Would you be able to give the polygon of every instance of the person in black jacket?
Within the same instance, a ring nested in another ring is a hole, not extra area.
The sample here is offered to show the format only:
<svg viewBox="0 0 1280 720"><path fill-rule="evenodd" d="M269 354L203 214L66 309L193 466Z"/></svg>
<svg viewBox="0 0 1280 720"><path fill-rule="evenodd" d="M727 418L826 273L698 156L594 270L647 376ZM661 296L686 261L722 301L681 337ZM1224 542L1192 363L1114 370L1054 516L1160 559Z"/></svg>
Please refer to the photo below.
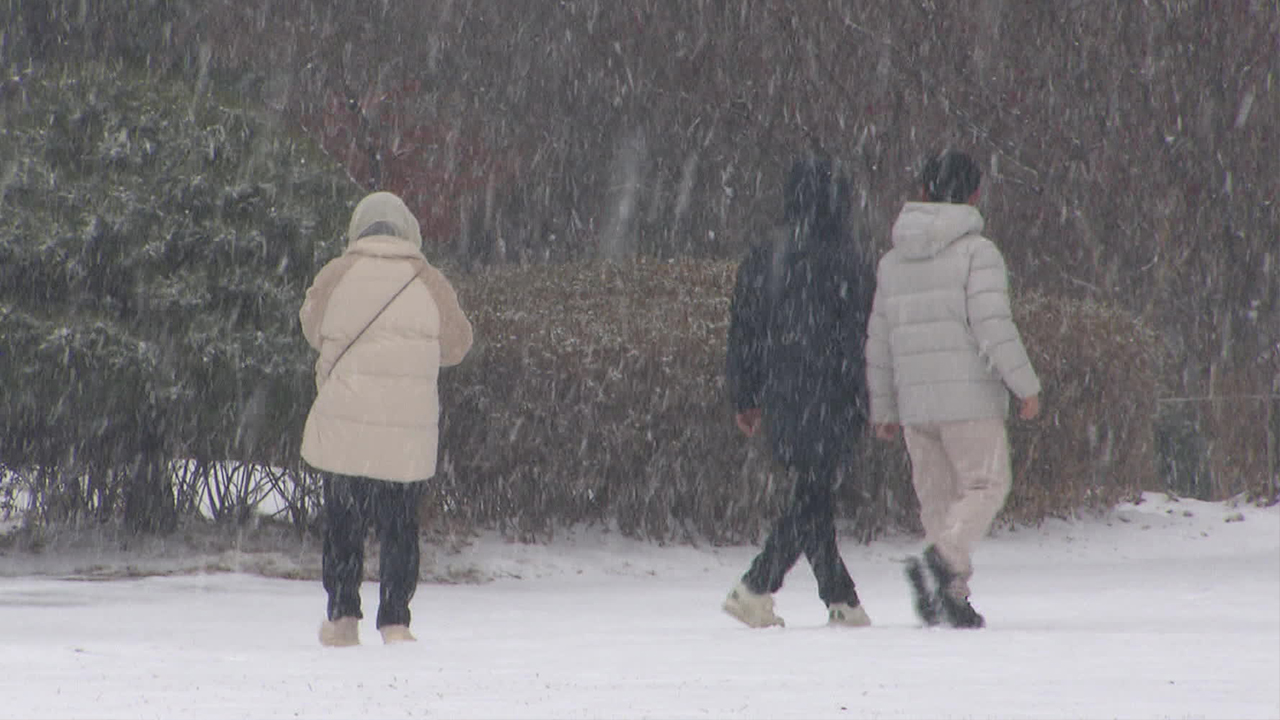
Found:
<svg viewBox="0 0 1280 720"><path fill-rule="evenodd" d="M866 626L870 623L837 547L833 508L833 484L851 445L866 432L864 340L875 275L845 228L850 184L844 176L833 180L831 162L821 157L796 161L785 185L784 224L770 238L754 247L739 267L731 307L725 371L738 426L749 438L764 428L775 461L794 477L794 490L788 506L774 524L761 552L724 602L724 611L753 628L785 624L773 611L773 596L802 551L812 567L832 625Z"/></svg>

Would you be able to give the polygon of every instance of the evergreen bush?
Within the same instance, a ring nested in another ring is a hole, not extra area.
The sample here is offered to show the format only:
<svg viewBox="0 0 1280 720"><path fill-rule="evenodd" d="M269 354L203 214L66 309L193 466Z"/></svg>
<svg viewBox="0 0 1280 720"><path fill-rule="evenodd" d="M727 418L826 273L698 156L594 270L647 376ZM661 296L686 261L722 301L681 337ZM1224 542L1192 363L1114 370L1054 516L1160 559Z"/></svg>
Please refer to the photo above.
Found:
<svg viewBox="0 0 1280 720"><path fill-rule="evenodd" d="M9 88L0 135L0 381L0 469L29 481L32 506L59 517L126 515L135 529L171 528L177 507L195 502L171 495L172 461L295 466L301 421L311 397L311 355L297 328L296 313L307 285L322 261L336 254L358 187L318 151L283 132L268 115L174 79L102 64L44 67L23 76L20 88Z"/></svg>

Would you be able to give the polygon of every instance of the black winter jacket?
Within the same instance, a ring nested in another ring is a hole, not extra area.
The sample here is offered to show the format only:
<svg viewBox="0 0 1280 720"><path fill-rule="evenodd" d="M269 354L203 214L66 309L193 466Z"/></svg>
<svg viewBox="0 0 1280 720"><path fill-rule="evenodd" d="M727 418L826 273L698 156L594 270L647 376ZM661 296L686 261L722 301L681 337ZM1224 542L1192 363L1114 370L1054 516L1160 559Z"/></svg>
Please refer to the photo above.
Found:
<svg viewBox="0 0 1280 720"><path fill-rule="evenodd" d="M760 408L776 460L788 468L839 459L853 440L865 431L867 414L864 347L867 322L874 290L874 271L861 252L839 233L834 237L805 232L795 223L776 232L773 238L754 247L739 267L731 307L726 366L727 384L736 411Z"/></svg>

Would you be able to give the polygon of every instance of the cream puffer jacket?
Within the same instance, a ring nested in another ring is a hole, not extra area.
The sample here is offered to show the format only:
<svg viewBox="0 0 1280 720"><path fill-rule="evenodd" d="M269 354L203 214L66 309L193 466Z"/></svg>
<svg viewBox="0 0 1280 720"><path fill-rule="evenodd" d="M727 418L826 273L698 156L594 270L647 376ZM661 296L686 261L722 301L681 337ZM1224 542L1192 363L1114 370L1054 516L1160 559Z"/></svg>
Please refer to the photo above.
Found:
<svg viewBox="0 0 1280 720"><path fill-rule="evenodd" d="M981 235L985 222L976 207L962 204L907 202L892 229L893 248L880 260L866 349L872 423L924 424L986 418L1008 418L1010 389L1019 399L1039 394L1041 387L1011 316L1005 261L994 243Z"/></svg>
<svg viewBox="0 0 1280 720"><path fill-rule="evenodd" d="M305 338L320 353L316 365L317 396L307 418L301 449L302 458L315 468L341 474L398 482L413 482L433 477L437 462L439 406L437 383L439 367L460 363L472 344L472 329L448 280L423 258L419 225L404 203L392 193L378 192L363 199L355 209L348 231L349 244L343 255L324 266L309 289L299 314Z"/></svg>

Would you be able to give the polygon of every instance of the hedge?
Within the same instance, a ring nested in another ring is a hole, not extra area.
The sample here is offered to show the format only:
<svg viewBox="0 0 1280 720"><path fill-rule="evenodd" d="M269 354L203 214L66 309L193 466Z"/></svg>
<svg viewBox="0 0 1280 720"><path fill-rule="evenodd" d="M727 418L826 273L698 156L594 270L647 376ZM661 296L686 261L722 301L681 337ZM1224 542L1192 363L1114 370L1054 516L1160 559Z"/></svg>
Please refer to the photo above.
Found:
<svg viewBox="0 0 1280 720"><path fill-rule="evenodd" d="M492 268L454 281L476 328L477 345L463 365L442 372L442 469L422 510L429 522L501 527L521 539L536 539L567 523L606 522L626 534L664 540L742 541L757 538L783 504L790 485L773 464L761 440L748 441L735 429L722 374L734 264L720 261L637 261L626 265L594 262L554 266ZM1015 317L1044 385L1045 415L1033 424L1010 423L1016 480L1003 519L1022 523L1108 507L1156 485L1152 427L1159 361L1157 337L1137 319L1118 309L1094 303L1024 293L1015 298ZM870 538L889 528L916 528L915 500L903 447L870 441L869 437L853 439L854 452L840 474L839 511L859 537Z"/></svg>

